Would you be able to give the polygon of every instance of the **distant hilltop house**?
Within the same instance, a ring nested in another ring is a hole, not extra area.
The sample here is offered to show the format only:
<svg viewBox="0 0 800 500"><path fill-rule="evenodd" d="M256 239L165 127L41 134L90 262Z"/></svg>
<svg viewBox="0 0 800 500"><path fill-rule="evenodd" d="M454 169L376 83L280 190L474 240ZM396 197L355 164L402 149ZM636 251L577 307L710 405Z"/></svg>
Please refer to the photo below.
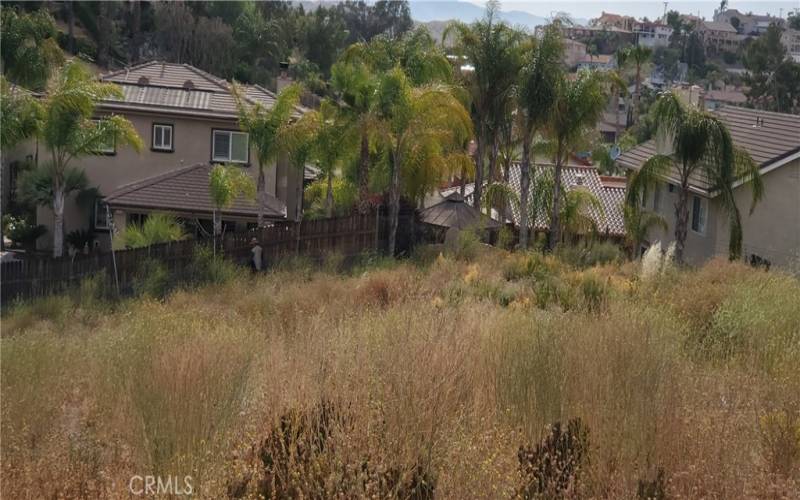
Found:
<svg viewBox="0 0 800 500"><path fill-rule="evenodd" d="M750 13L746 14L742 13L736 9L727 9L720 12L716 12L712 21L723 23L730 25L740 34L748 36L759 36L767 31L771 24L775 24L781 28L785 27L785 20L780 17L768 15L759 15Z"/></svg>
<svg viewBox="0 0 800 500"><path fill-rule="evenodd" d="M747 98L743 88L739 88L725 85L722 89L704 89L697 85L684 84L672 86L672 91L676 93L685 104L690 104L694 106L702 108L708 111L713 111L725 106L744 106L747 102Z"/></svg>
<svg viewBox="0 0 800 500"><path fill-rule="evenodd" d="M665 47L669 45L670 39L673 33L673 29L668 25L660 22L638 21L633 26L633 31L636 35L638 44L644 46L652 48Z"/></svg>
<svg viewBox="0 0 800 500"><path fill-rule="evenodd" d="M702 21L696 25L696 30L703 38L705 48L706 52L716 54L724 52L736 52L746 37L738 33L736 29L730 24L726 22L716 22Z"/></svg>
<svg viewBox="0 0 800 500"><path fill-rule="evenodd" d="M149 213L162 212L173 214L193 223L197 229L210 231L213 208L209 194L208 175L212 166L218 164L235 164L252 176L257 176L257 164L249 135L240 129L236 106L229 82L189 65L154 61L102 75L100 80L117 84L122 92L122 98L104 100L97 106L96 119L100 120L111 114L123 115L130 120L145 143L145 149L138 154L130 148L119 148L114 144L105 145L93 155L81 158L79 165L85 172L91 186L98 187L100 196L86 209L78 203L74 195L67 200L65 211L65 234L77 230L91 231L97 235L108 232L107 211L111 213L115 228L122 231L128 223L142 221ZM274 220L295 219L300 216L299 197L302 191L303 173L290 168L286 160L282 158L265 169L267 189L266 218ZM254 201L239 200L221 213L226 226L245 226L256 221L257 207ZM21 161L43 157L47 153L31 140L3 157L10 163L5 181L15 181ZM258 103L268 108L275 104L275 93L256 85L242 85L249 104ZM38 207L37 221L53 231L53 214L49 207ZM52 244L52 237L45 236L39 239L39 249ZM305 108L297 107L297 117ZM108 238L98 238L107 246Z"/></svg>
<svg viewBox="0 0 800 500"><path fill-rule="evenodd" d="M759 166L764 185L764 197L750 214L751 194L749 187L739 182L735 183L734 198L741 212L743 232L743 256L747 261L760 263L767 262L777 265L789 265L800 257L800 116L728 106L724 106L715 111L729 129L735 145L746 150ZM689 226L685 251L687 262L698 265L717 255L727 255L729 236L728 216L721 207L718 190L704 177L699 175L690 179ZM649 236L649 242L660 241L666 243L673 241L675 224L674 207L678 194L678 176L674 171L667 180L649 189L644 197L643 206L663 216L668 223L668 231L654 230ZM645 161L659 152L655 140L650 140L622 154L618 160L621 166L630 170L639 170Z"/></svg>
<svg viewBox="0 0 800 500"><path fill-rule="evenodd" d="M785 29L782 34L781 41L785 48L786 46L787 53L795 62L800 63L800 30L789 29Z"/></svg>
<svg viewBox="0 0 800 500"><path fill-rule="evenodd" d="M630 16L608 13L603 10L600 16L590 21L590 26L603 28L611 30L616 29L630 32L634 31L634 27L637 23L636 19Z"/></svg>
<svg viewBox="0 0 800 500"><path fill-rule="evenodd" d="M585 69L605 71L611 70L616 67L616 60L614 55L604 54L599 54L595 55L586 53L577 60L577 70Z"/></svg>

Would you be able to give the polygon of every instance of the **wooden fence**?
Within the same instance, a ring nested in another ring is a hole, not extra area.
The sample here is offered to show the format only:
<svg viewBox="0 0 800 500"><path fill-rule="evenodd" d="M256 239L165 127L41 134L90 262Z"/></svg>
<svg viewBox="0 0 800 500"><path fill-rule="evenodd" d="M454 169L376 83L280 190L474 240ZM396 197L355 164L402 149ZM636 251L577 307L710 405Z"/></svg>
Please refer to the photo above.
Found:
<svg viewBox="0 0 800 500"><path fill-rule="evenodd" d="M200 245L210 245L208 241L184 240L142 248L100 253L92 255L58 259L45 258L3 262L0 271L1 299L4 304L16 299L42 296L63 291L78 285L84 279L101 271L105 272L109 285L124 291L130 288L142 263L150 258L162 262L173 272L183 272L191 262L196 249ZM297 255L317 257L330 252L336 252L346 257L382 248L384 217L372 214L297 222L280 222L268 227L250 231L225 235L221 244L223 255L227 258L244 265L249 261L252 238L256 238L262 246L264 260L269 265L286 256Z"/></svg>

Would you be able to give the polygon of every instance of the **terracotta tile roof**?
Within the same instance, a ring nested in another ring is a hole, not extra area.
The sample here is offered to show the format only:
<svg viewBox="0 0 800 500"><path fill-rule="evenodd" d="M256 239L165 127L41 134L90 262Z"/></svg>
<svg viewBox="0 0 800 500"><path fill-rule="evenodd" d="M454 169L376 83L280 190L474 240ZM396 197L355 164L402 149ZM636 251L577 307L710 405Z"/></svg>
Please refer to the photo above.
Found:
<svg viewBox="0 0 800 500"><path fill-rule="evenodd" d="M704 21L701 25L701 30L722 32L737 33L737 30L730 24L726 22L722 22Z"/></svg>
<svg viewBox="0 0 800 500"><path fill-rule="evenodd" d="M450 228L464 229L478 225L484 228L499 228L500 224L498 221L481 215L475 208L465 202L458 192L454 192L445 197L445 199L425 209L420 212L420 220L425 223L438 226Z"/></svg>
<svg viewBox="0 0 800 500"><path fill-rule="evenodd" d="M734 104L745 104L747 101L747 97L742 91L736 90L710 90L705 93L705 101L711 100Z"/></svg>
<svg viewBox="0 0 800 500"><path fill-rule="evenodd" d="M580 189L585 189L592 193L601 203L603 207L602 212L591 210L591 215L597 225L599 231L615 236L625 236L623 209L626 189L624 178L610 177L604 182L595 167L573 166L565 166L562 170L562 184L565 190ZM532 172L531 184L553 175L553 165L549 164L542 165L538 164ZM513 163L509 173L509 185L519 196L520 190L520 163ZM549 207L543 207L537 214L534 226L536 230L547 230L549 226ZM473 197L474 183L466 184L465 195L466 199L470 204ZM519 211L513 204L510 211L512 222L519 225ZM459 186L440 191L446 196L461 190Z"/></svg>
<svg viewBox="0 0 800 500"><path fill-rule="evenodd" d="M732 106L723 106L715 112L727 126L735 145L746 150L762 170L770 165L800 151L800 115L770 112ZM656 145L654 140L650 140L622 154L617 161L625 168L638 170L645 161L656 154ZM690 188L707 196L714 188L705 176L699 173L690 177ZM669 177L677 183L680 179L676 168ZM761 120L757 126L757 119Z"/></svg>
<svg viewBox="0 0 800 500"><path fill-rule="evenodd" d="M102 75L101 80L118 84L123 92L123 99L110 99L104 103L108 106L120 106L126 108L141 108L153 110L179 112L231 118L237 118L237 110L229 82L225 80L187 64L169 63L158 61L152 61ZM276 97L274 93L258 85L242 85L246 99L252 104L258 103L270 109L274 104ZM306 111L304 107L298 106L296 116Z"/></svg>
<svg viewBox="0 0 800 500"><path fill-rule="evenodd" d="M209 185L209 176L212 166L208 164L198 164L180 168L122 186L105 197L104 201L113 207L126 208L134 208L186 214L210 216L215 208L211 201ZM257 202L239 198L228 208L221 211L226 216L253 218L257 216ZM267 196L266 217L274 219L284 219L286 215L286 204L272 196Z"/></svg>

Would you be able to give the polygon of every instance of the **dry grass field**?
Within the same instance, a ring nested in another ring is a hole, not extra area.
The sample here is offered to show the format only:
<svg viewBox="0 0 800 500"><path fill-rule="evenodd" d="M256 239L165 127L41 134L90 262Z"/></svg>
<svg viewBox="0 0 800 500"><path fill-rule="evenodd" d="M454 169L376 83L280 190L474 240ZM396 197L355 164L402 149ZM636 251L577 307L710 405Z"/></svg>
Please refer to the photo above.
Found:
<svg viewBox="0 0 800 500"><path fill-rule="evenodd" d="M240 276L221 284L175 292L162 300L144 297L111 303L95 299L89 283L80 293L40 300L5 313L2 322L2 478L2 498L129 498L131 476L190 477L195 497L386 498L800 498L800 281L795 277L716 260L697 270L660 269L644 280L637 262L578 268L556 258L483 249L466 258L427 249L407 262L376 261L343 271L334 257L320 268L294 261L262 277Z"/></svg>

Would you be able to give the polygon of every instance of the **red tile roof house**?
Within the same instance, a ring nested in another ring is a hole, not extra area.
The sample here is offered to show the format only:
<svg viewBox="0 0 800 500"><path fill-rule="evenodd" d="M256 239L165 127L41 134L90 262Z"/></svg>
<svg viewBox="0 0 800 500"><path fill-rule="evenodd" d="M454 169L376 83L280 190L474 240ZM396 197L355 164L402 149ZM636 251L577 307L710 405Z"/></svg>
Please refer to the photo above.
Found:
<svg viewBox="0 0 800 500"><path fill-rule="evenodd" d="M122 231L129 222L141 220L143 215L155 212L171 213L209 228L213 207L209 196L208 175L213 165L219 163L237 164L255 178L258 172L254 151L247 134L240 130L234 99L228 82L189 65L153 61L103 75L101 80L118 84L123 92L123 99L102 101L97 109L97 118L112 114L123 115L132 122L146 146L140 154L130 148L109 146L107 150L81 158L75 165L84 169L90 185L98 187L102 196L92 209L79 207L74 195L69 198L65 210L65 234L75 230L92 230L99 236L107 233L105 202L110 207L115 228ZM304 173L294 171L283 158L274 164L265 168L269 199L266 212L268 218L274 220L294 219L299 216L297 204ZM241 200L222 212L223 222L240 226L255 222L257 211L255 203ZM48 233L39 240L39 248L44 249L52 245L53 214L49 208L39 207L36 220L48 228ZM274 104L275 94L259 86L245 86L247 99L269 107ZM10 153L9 161L37 155L35 143L25 145ZM103 247L109 246L109 238L97 238ZM38 156L47 154L40 148Z"/></svg>
<svg viewBox="0 0 800 500"><path fill-rule="evenodd" d="M736 183L734 191L735 201L741 212L743 231L743 255L745 260L756 262L769 261L772 265L787 266L796 264L800 258L800 116L723 105L715 112L728 127L735 145L746 150L759 166L764 185L764 196L751 215L749 211L752 196L749 186ZM687 262L698 265L715 256L728 256L729 225L727 216L721 208L718 193L703 176L690 177L690 222L685 251ZM667 232L657 228L649 236L649 241L668 243L674 240L674 205L677 199L678 176L675 172L665 182L650 190L644 201L648 209L657 211L665 218L669 226ZM656 153L656 143L650 140L621 155L618 161L625 169L639 169L644 162Z"/></svg>

